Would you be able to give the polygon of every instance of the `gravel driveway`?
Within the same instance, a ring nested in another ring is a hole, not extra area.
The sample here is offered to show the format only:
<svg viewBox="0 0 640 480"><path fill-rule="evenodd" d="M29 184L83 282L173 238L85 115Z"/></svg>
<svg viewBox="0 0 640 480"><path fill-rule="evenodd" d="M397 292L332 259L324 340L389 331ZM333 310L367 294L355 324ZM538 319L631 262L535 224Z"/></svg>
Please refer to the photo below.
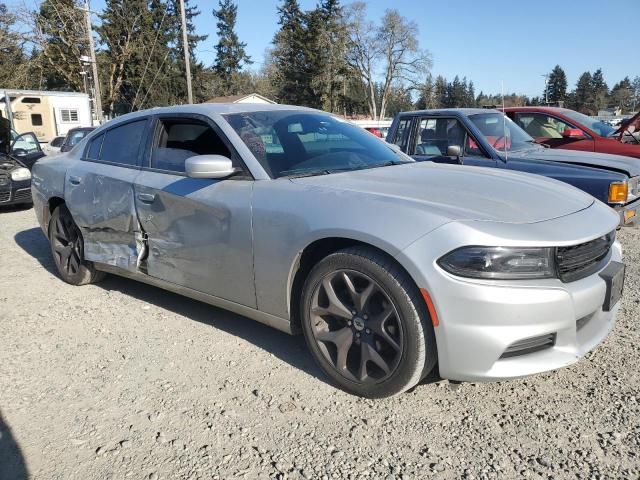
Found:
<svg viewBox="0 0 640 480"><path fill-rule="evenodd" d="M59 479L362 478L368 479L447 478L637 478L640 474L640 273L640 228L620 231L628 267L625 295L616 327L605 343L576 365L557 372L500 384L451 384L432 380L399 397L378 401L359 399L332 388L315 366L300 337L291 337L239 316L158 289L112 276L96 286L72 287L56 277L48 246L31 210L1 210L0 221L0 479Z"/></svg>

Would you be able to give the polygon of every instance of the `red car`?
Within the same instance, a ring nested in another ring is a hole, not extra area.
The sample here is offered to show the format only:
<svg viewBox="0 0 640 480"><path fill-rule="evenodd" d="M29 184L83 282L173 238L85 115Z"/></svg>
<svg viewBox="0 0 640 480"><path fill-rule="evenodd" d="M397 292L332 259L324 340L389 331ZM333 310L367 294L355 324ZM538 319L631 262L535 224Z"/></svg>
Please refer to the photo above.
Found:
<svg viewBox="0 0 640 480"><path fill-rule="evenodd" d="M539 143L545 144L552 148L557 148L614 154L640 158L640 116L637 115L617 129L601 121L570 109L551 107L511 107L503 109L507 115Z"/></svg>

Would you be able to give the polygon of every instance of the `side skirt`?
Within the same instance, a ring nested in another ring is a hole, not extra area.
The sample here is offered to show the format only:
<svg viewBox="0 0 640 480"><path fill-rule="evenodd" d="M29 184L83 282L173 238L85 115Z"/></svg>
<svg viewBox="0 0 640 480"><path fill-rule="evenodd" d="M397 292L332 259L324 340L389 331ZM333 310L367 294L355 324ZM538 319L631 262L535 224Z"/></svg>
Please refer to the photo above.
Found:
<svg viewBox="0 0 640 480"><path fill-rule="evenodd" d="M131 279L170 291L213 306L224 309L249 318L289 334L292 334L291 325L290 321L246 306L204 293L179 285L159 279L150 276L142 273L125 270L108 264L95 263L95 268L101 271Z"/></svg>

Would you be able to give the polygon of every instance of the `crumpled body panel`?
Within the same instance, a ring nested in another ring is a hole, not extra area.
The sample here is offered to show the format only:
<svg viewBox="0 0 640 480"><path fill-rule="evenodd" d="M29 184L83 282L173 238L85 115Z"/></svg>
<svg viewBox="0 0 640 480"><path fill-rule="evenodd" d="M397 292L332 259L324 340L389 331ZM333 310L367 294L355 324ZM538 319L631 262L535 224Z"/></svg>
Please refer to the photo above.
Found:
<svg viewBox="0 0 640 480"><path fill-rule="evenodd" d="M87 260L111 265L130 270L135 270L140 246L137 238L141 231L137 218L134 195L133 182L138 174L138 170L129 168L93 163L79 162L68 170L65 183L65 195L67 203L75 221L81 229L84 241L85 256Z"/></svg>

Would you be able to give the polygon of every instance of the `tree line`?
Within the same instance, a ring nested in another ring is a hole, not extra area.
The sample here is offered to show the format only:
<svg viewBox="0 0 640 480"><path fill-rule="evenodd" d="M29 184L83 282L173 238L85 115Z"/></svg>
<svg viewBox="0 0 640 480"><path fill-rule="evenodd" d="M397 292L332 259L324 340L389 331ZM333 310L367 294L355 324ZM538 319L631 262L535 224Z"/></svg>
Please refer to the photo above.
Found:
<svg viewBox="0 0 640 480"><path fill-rule="evenodd" d="M525 105L564 101L566 105L588 113L615 104L632 110L640 97L640 78L624 79L609 90L600 71L582 74L574 90L568 91L564 71L557 65L549 75L543 96L534 98L513 94L502 96L475 92L473 81L457 76L451 80L431 74L432 56L419 43L418 24L389 8L377 22L369 20L366 3L358 1L345 6L338 0L320 0L311 10L303 10L297 0L281 0L277 6L278 28L267 51L264 64L258 69L249 68L253 63L236 31L237 5L233 0L220 0L216 8L207 13L215 24L214 32L197 32L193 21L203 13L189 0L185 1L194 101L203 102L213 97L257 93L282 103L308 106L352 117L386 118L402 110L418 108L464 107L500 105ZM105 0L105 8L93 15L99 75L104 113L113 116L149 107L185 103L187 98L179 0ZM87 29L81 0L43 0L38 10L10 9L0 2L0 87L31 89L85 91L91 87ZM194 53L215 32L215 59L206 66Z"/></svg>

